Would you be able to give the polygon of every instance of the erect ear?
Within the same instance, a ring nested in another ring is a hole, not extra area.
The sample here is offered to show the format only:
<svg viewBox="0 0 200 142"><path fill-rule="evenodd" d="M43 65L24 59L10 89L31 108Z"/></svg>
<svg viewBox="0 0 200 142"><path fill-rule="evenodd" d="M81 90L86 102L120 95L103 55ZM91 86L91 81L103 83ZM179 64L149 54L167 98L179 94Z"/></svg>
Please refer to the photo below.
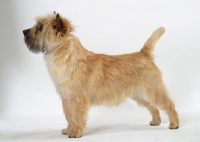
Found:
<svg viewBox="0 0 200 142"><path fill-rule="evenodd" d="M67 30L67 28L64 24L62 20L59 15L58 13L56 16L56 21L55 30L56 28L57 32L60 32L65 33Z"/></svg>
<svg viewBox="0 0 200 142"><path fill-rule="evenodd" d="M56 27L59 32L63 26L63 23L58 13L56 16Z"/></svg>

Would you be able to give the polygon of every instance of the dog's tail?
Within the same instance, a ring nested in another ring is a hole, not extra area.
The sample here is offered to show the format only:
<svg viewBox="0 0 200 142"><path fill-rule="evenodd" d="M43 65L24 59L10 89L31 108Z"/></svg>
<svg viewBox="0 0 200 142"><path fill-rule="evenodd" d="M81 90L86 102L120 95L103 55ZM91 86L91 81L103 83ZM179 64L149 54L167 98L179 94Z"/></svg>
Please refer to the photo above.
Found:
<svg viewBox="0 0 200 142"><path fill-rule="evenodd" d="M153 32L151 36L145 43L143 47L140 51L141 52L147 54L151 54L153 52L154 48L154 47L156 43L164 32L165 32L165 29L162 27L159 28Z"/></svg>

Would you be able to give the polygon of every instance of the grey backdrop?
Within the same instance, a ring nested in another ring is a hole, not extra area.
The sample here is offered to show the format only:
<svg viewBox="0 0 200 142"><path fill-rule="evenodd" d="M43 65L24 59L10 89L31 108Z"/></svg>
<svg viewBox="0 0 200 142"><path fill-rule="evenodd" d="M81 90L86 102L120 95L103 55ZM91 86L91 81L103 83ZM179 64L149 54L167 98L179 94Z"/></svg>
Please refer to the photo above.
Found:
<svg viewBox="0 0 200 142"><path fill-rule="evenodd" d="M47 71L41 54L37 55L30 53L24 44L22 30L29 28L35 24L34 17L46 13L56 11L69 18L76 27L76 31L74 34L78 36L84 46L89 50L100 53L113 54L120 54L138 51L146 40L154 30L160 26L166 27L166 32L158 42L154 51L156 63L163 73L164 80L172 98L176 104L178 111L199 111L200 105L200 25L200 4L198 0L194 0L190 1L186 0L170 0L166 1L162 0L158 1L154 0L143 1L137 0L133 1L129 0L124 1L120 0L100 0L96 1L90 0L62 0L58 1L54 0L36 0L32 1L26 0L1 0L0 3L0 118L32 117L45 116L58 116L62 115L61 103L49 76ZM111 108L113 113L116 111L119 115L119 110L131 110L137 106L133 101L127 100L123 105L118 108ZM111 110L104 107L95 107L91 109L90 115L95 115L101 113L107 113Z"/></svg>

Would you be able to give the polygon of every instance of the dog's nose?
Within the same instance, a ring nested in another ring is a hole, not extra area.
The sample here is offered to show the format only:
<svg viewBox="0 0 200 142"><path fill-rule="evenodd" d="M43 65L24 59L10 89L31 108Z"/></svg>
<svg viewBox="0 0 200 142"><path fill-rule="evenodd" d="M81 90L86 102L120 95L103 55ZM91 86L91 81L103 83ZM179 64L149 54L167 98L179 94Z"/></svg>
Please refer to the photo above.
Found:
<svg viewBox="0 0 200 142"><path fill-rule="evenodd" d="M31 29L25 29L27 30L23 30L23 34L26 35L29 31Z"/></svg>

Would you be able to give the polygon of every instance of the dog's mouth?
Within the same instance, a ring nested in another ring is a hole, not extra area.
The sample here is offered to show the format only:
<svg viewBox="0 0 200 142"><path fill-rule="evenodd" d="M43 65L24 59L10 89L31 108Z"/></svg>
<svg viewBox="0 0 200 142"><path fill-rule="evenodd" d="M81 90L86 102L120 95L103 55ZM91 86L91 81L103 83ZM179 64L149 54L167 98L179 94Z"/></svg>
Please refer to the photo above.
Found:
<svg viewBox="0 0 200 142"><path fill-rule="evenodd" d="M45 52L44 44L44 42L42 46L39 45L36 41L37 41L36 38L32 37L30 34L30 29L25 29L27 30L23 30L24 38L24 42L25 42L27 46L30 51L35 53L38 54L36 53L41 53Z"/></svg>

